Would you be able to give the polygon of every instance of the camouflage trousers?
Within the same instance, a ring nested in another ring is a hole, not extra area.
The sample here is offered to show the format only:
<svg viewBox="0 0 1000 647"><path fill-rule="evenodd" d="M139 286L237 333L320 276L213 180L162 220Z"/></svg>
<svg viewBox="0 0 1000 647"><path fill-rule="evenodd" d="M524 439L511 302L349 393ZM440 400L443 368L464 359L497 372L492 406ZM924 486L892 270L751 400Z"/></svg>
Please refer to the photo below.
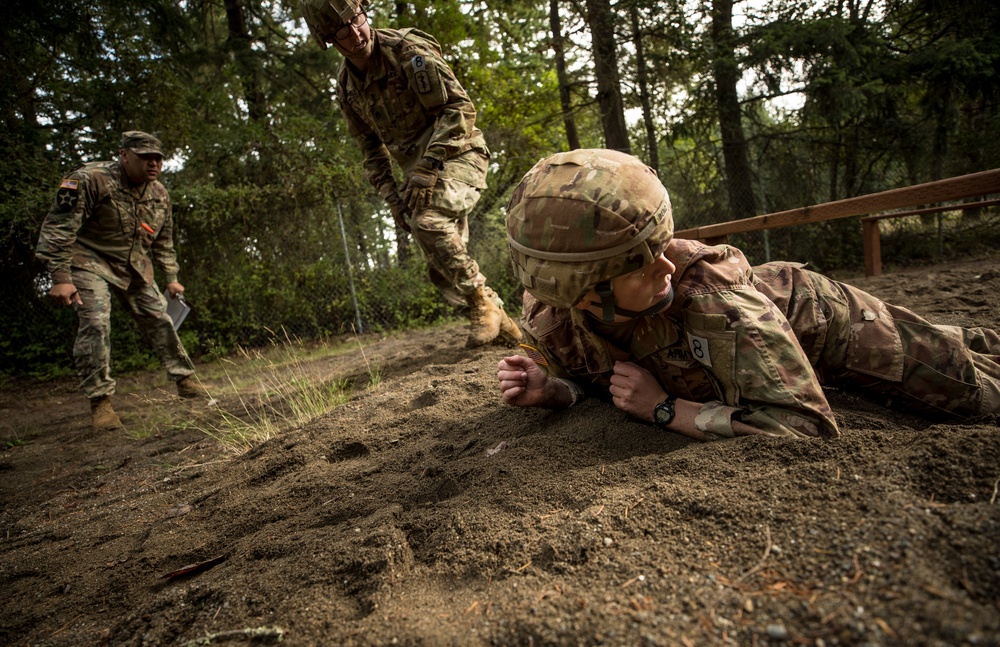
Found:
<svg viewBox="0 0 1000 647"><path fill-rule="evenodd" d="M194 366L182 345L168 314L166 299L155 284L147 284L137 275L125 291L113 286L97 274L73 267L73 281L84 304L76 306L79 322L79 327L73 350L74 360L80 380L80 388L89 399L112 395L115 390L115 380L110 376L111 332L110 320L112 291L117 295L133 316L147 342L152 346L166 369L168 378L175 381L194 373Z"/></svg>
<svg viewBox="0 0 1000 647"><path fill-rule="evenodd" d="M993 330L933 324L908 309L879 301L872 296L814 273L809 273L816 292L813 296L821 305L829 326L826 337L826 354L816 367L826 382L886 397L893 406L932 416L952 416L969 417L1000 412L1000 335ZM849 290L855 295L854 303L859 303L858 298L870 300L865 303L875 311L880 305L891 318L901 343L902 369L898 380L846 368L843 359L848 353L855 358L870 357L873 363L893 352L888 345L866 348L855 331L864 317L850 307L845 296Z"/></svg>
<svg viewBox="0 0 1000 647"><path fill-rule="evenodd" d="M486 284L486 278L480 271L478 264L468 253L469 232L468 215L480 199L480 190L474 186L457 179L442 177L436 183L429 205L411 216L412 235L426 257L431 281L441 292L446 301L453 305L465 305L467 296L483 286L488 296L501 309L504 303ZM462 156L446 164L473 164Z"/></svg>
<svg viewBox="0 0 1000 647"><path fill-rule="evenodd" d="M889 397L899 406L920 411L926 415L952 414L964 417L1000 413L1000 336L994 330L931 324L907 309L885 304L893 316L902 341L904 351L903 380L899 383L871 384L872 389Z"/></svg>

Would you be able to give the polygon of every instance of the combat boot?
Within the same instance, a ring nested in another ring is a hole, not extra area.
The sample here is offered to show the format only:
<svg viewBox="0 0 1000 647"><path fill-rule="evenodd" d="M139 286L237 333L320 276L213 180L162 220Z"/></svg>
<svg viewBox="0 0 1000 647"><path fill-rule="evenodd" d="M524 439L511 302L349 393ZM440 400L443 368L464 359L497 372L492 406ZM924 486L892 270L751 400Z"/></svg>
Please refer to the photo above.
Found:
<svg viewBox="0 0 1000 647"><path fill-rule="evenodd" d="M499 337L504 341L515 343L522 338L521 332L516 323L499 307L487 296L486 288L480 287L466 297L470 310L471 327L470 334L466 344L466 348L475 348L496 341Z"/></svg>
<svg viewBox="0 0 1000 647"><path fill-rule="evenodd" d="M191 376L186 376L176 381L176 387L178 395L183 398L190 399L211 399L205 388L200 384Z"/></svg>
<svg viewBox="0 0 1000 647"><path fill-rule="evenodd" d="M107 430L124 428L122 423L112 406L110 396L103 396L91 400L92 427L96 430Z"/></svg>

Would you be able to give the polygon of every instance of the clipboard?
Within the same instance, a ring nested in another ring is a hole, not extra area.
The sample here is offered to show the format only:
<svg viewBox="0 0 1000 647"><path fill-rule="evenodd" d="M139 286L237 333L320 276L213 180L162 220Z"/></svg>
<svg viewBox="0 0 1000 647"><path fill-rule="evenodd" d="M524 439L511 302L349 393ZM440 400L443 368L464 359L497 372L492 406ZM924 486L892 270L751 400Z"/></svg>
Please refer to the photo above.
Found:
<svg viewBox="0 0 1000 647"><path fill-rule="evenodd" d="M167 313L172 319L174 330L178 330L191 310L191 306L185 300L182 295L178 294L177 296L172 298L167 295Z"/></svg>

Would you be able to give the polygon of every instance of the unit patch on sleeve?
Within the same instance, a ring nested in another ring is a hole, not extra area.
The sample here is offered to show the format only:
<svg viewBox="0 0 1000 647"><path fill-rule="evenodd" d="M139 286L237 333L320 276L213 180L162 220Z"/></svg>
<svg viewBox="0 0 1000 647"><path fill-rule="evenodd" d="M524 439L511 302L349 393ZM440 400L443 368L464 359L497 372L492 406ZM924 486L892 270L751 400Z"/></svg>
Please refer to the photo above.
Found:
<svg viewBox="0 0 1000 647"><path fill-rule="evenodd" d="M67 212L71 211L76 207L78 200L78 191L79 181L70 179L63 179L56 196L56 207L62 212Z"/></svg>

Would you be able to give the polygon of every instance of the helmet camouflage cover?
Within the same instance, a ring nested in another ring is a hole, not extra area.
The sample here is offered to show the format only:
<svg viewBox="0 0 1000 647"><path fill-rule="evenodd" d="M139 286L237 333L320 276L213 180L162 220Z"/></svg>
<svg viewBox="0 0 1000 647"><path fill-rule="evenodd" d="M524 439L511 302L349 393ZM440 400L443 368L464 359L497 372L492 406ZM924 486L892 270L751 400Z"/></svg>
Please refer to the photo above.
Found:
<svg viewBox="0 0 1000 647"><path fill-rule="evenodd" d="M328 45L326 38L348 22L360 10L366 9L368 5L368 0L301 0L300 5L301 11L312 36L316 39L322 49L327 49Z"/></svg>
<svg viewBox="0 0 1000 647"><path fill-rule="evenodd" d="M672 212L668 194L653 170L631 155L611 150L582 149L557 154L540 161L526 174L514 191L507 210L506 227L514 271L525 288L543 304L569 309L599 283L633 271L653 262L666 248L673 235Z"/></svg>

